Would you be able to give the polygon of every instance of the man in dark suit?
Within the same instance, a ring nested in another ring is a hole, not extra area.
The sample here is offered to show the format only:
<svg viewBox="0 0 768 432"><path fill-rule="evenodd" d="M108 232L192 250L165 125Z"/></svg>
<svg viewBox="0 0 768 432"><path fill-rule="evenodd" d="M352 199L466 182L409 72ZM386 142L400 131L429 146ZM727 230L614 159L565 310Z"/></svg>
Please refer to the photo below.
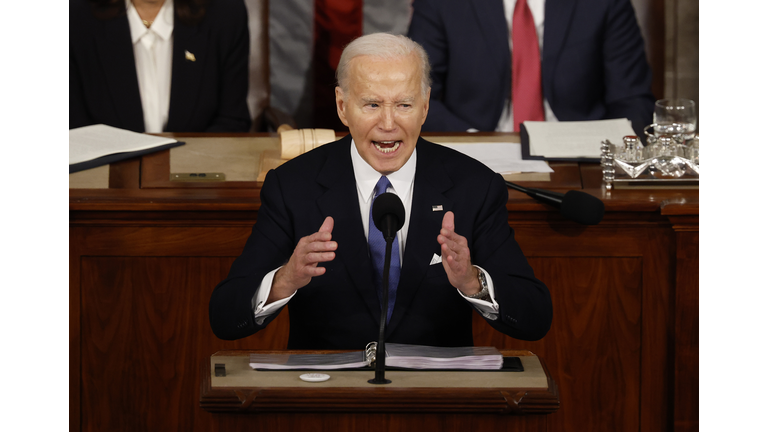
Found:
<svg viewBox="0 0 768 432"><path fill-rule="evenodd" d="M654 101L651 91L651 72L646 59L644 45L630 0L545 0L538 19L544 19L538 29L544 28L541 49L541 84L544 98L555 118L560 121L575 121L620 118L629 118L637 134L641 136L643 127L651 123ZM511 13L514 2L505 9L504 0L415 0L408 36L425 47L433 69L430 113L423 130L438 131L497 130L506 104L510 100L512 76L511 68L510 31L505 15Z"/></svg>
<svg viewBox="0 0 768 432"><path fill-rule="evenodd" d="M546 335L552 320L552 306L548 290L533 274L508 225L508 192L502 178L479 162L450 149L423 140L418 135L429 110L429 65L422 47L402 35L375 34L359 38L345 48L340 61L336 99L338 116L350 130L350 135L306 153L269 172L262 187L258 219L242 253L234 263L227 278L215 288L209 304L210 323L215 334L224 340L246 337L266 326L286 303L290 310L289 349L361 349L378 338L381 313L380 278L368 252L375 254L371 234L379 234L369 219L370 206L383 183L402 200L406 210L405 226L398 233L392 261L401 263L396 291L391 291L386 341L439 346L472 346L472 310L476 310L496 329L517 339L536 340Z"/></svg>
<svg viewBox="0 0 768 432"><path fill-rule="evenodd" d="M242 0L215 0L207 2L201 9L187 1L177 0L174 5L173 21L170 98L164 132L248 132L251 122L247 105L249 40L246 9ZM95 0L70 0L69 53L69 129L100 123L138 132L146 131L132 38L125 3ZM179 14L180 10L186 10L186 14Z"/></svg>

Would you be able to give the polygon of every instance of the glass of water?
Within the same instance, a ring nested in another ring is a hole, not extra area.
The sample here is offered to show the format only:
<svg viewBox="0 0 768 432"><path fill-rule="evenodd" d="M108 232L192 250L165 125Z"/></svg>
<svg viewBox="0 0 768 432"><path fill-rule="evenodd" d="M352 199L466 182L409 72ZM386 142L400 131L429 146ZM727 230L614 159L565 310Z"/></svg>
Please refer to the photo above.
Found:
<svg viewBox="0 0 768 432"><path fill-rule="evenodd" d="M696 105L694 101L688 99L677 98L673 99L663 99L656 101L654 109L654 131L656 135L680 135L686 140L692 138L697 128L697 122Z"/></svg>

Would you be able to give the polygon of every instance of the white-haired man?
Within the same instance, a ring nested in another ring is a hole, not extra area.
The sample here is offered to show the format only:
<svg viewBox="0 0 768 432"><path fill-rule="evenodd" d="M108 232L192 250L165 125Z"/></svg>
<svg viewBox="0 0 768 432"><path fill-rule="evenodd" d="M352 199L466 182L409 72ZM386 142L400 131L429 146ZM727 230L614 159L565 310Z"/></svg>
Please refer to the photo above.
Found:
<svg viewBox="0 0 768 432"><path fill-rule="evenodd" d="M221 339L236 339L251 335L268 324L286 304L290 311L289 349L362 349L367 343L378 339L382 289L389 289L386 341L437 346L472 346L472 310L479 312L493 327L513 338L539 340L549 329L552 317L551 300L546 286L535 278L507 223L507 190L501 177L478 162L452 150L425 141L418 136L429 111L429 64L423 48L406 37L375 33L357 39L344 49L337 73L336 108L341 121L348 126L351 134L296 158L268 174L262 189L258 220L241 256L235 261L227 278L214 289L209 310L212 329ZM381 235L370 221L370 208L376 196L385 191L397 194L405 205L406 222L397 235L389 287L381 288L382 274L375 238Z"/></svg>

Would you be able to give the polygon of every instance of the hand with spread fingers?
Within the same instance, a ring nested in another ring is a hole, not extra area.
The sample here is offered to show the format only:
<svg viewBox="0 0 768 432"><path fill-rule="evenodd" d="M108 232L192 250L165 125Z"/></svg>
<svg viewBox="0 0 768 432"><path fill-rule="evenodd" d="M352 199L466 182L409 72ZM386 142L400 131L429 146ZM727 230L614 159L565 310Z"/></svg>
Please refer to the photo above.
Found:
<svg viewBox="0 0 768 432"><path fill-rule="evenodd" d="M297 290L309 284L312 277L323 275L327 269L318 266L318 263L332 261L335 257L335 251L339 245L332 238L332 232L334 224L333 218L329 216L324 221L317 233L301 238L288 262L276 272L267 304L290 296Z"/></svg>
<svg viewBox="0 0 768 432"><path fill-rule="evenodd" d="M455 232L454 213L448 210L443 218L441 231L437 238L438 242L441 246L442 264L445 270L451 285L458 289L467 296L478 293L482 288L477 276L479 270L472 265L469 248L466 238L460 235Z"/></svg>

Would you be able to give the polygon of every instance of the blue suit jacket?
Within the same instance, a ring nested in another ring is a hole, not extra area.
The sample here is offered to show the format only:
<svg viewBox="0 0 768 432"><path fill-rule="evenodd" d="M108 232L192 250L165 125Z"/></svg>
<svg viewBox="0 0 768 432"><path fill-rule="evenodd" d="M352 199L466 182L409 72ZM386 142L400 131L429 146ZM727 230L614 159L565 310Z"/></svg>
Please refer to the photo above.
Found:
<svg viewBox="0 0 768 432"><path fill-rule="evenodd" d="M367 343L378 340L381 307L373 282L373 272L361 218L350 152L351 138L347 136L339 141L327 144L290 161L268 174L261 192L261 205L257 221L240 257L234 262L227 278L216 287L211 297L209 311L211 327L218 337L230 340L248 336L263 328L276 314L260 325L255 323L251 299L265 274L285 263L300 239L317 231L327 215L334 218L333 238L338 244L336 259L324 264L327 272L299 290L289 302L290 330L288 349L363 349ZM438 346L472 346L472 306L450 285L442 264L430 265L433 255L441 255L437 239L445 210L455 212L456 231L467 238L474 263L485 269L493 279L500 310L499 318L488 322L498 330L517 339L538 340L548 332L552 317L552 303L546 286L536 278L521 251L508 224L508 192L502 178L477 161L452 150L420 139L417 145L417 161L410 224L394 309L387 330L387 341ZM433 211L432 205L443 205L443 211Z"/></svg>
<svg viewBox="0 0 768 432"><path fill-rule="evenodd" d="M630 119L636 132L640 135L643 127L651 123L654 100L651 90L651 72L645 56L644 45L630 0L545 0L545 25L542 53L542 82L544 95L559 121L590 120L625 117ZM429 114L422 130L431 131L465 131L470 128L492 132L497 125L505 99L511 94L511 55L509 47L509 33L502 0L414 0L409 36L426 48L432 67L432 89Z"/></svg>
<svg viewBox="0 0 768 432"><path fill-rule="evenodd" d="M251 122L247 105L249 40L245 5L242 0L214 0L208 4L204 18L195 26L185 25L174 15L171 94L166 132L248 132ZM114 18L103 20L95 18L88 0L70 0L70 97L70 129L88 125L101 123L138 132L145 132L142 106L127 15L123 13ZM186 60L185 51L193 53L197 59L193 62Z"/></svg>

